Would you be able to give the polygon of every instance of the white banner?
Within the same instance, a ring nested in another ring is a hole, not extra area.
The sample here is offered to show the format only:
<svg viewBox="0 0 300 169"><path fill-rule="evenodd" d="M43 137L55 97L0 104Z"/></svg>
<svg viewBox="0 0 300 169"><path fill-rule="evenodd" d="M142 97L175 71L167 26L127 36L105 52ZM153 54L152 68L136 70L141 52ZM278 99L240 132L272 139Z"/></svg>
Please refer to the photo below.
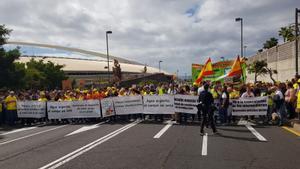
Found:
<svg viewBox="0 0 300 169"><path fill-rule="evenodd" d="M186 113L193 114L197 114L198 108L197 110L198 100L198 96L188 95L175 95L174 98L175 112Z"/></svg>
<svg viewBox="0 0 300 169"><path fill-rule="evenodd" d="M132 114L143 113L143 103L142 96L124 96L122 97L114 97L113 99L116 115L121 115Z"/></svg>
<svg viewBox="0 0 300 169"><path fill-rule="evenodd" d="M75 118L97 118L101 116L100 109L100 104L99 100L87 100L85 101L73 101L53 102L48 102L47 105L48 119L56 119Z"/></svg>
<svg viewBox="0 0 300 169"><path fill-rule="evenodd" d="M72 104L72 118L97 118L101 117L100 106L100 101L98 100L86 100L84 101L73 101Z"/></svg>
<svg viewBox="0 0 300 169"><path fill-rule="evenodd" d="M236 116L251 115L266 115L267 113L268 106L267 101L267 97L253 97L249 98L241 98L236 100L232 100L232 115Z"/></svg>
<svg viewBox="0 0 300 169"><path fill-rule="evenodd" d="M161 96L144 96L143 102L144 108L144 113L147 114L174 114L175 110L174 105L174 96L172 95L163 95Z"/></svg>
<svg viewBox="0 0 300 169"><path fill-rule="evenodd" d="M47 105L48 119L61 119L70 118L70 117L72 113L72 102L70 101L57 102L49 101L51 102L47 102Z"/></svg>
<svg viewBox="0 0 300 169"><path fill-rule="evenodd" d="M32 101L17 101L17 112L18 118L44 118L46 115L46 102Z"/></svg>
<svg viewBox="0 0 300 169"><path fill-rule="evenodd" d="M107 117L115 115L115 114L114 106L112 98L105 98L101 100L101 107L102 113L102 117Z"/></svg>

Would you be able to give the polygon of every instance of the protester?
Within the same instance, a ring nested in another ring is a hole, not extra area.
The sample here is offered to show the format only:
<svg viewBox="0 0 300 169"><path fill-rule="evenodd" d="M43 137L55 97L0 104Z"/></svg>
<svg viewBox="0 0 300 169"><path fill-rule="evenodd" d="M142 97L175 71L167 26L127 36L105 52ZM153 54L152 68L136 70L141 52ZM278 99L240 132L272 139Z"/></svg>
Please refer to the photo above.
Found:
<svg viewBox="0 0 300 169"><path fill-rule="evenodd" d="M0 93L0 125L4 124L3 123L4 113L3 103L3 99Z"/></svg>
<svg viewBox="0 0 300 169"><path fill-rule="evenodd" d="M229 100L229 94L227 90L227 86L225 84L223 87L222 93L220 99L220 107L219 111L221 124L224 125L227 123L228 118L228 114Z"/></svg>
<svg viewBox="0 0 300 169"><path fill-rule="evenodd" d="M200 134L203 135L204 135L204 126L209 123L213 131L213 133L217 133L217 131L214 123L213 112L213 108L212 108L214 101L212 94L208 91L210 85L206 84L204 86L204 91L201 92L199 96L199 100L201 103L201 105L203 113L201 126L200 130Z"/></svg>
<svg viewBox="0 0 300 169"><path fill-rule="evenodd" d="M67 101L98 100L109 97L136 96L140 95L144 96L149 95L154 95L161 96L166 94L171 95L181 94L184 95L199 95L205 90L204 88L209 82L203 80L199 86L195 84L191 85L187 83L168 83L137 85L133 85L129 88L123 87L118 88L114 86L103 88L80 89L68 90L54 90L46 91L32 90L12 91L7 94L6 93L2 93L3 106L0 105L0 124L2 117L9 125L13 125L17 121L16 104L17 100L22 101L32 100L37 101L60 101L58 102ZM220 103L219 110L219 118L221 124L231 123L231 119L235 119L231 116L229 99L247 98L264 96L268 96L268 107L267 118L263 119L265 123L270 123L272 113L276 112L280 120L280 126L284 123L287 111L289 119L296 118L296 112L300 112L300 92L299 88L300 80L295 78L285 83L274 84L261 82L254 84L250 83L246 85L235 85L231 84L222 87L221 82L213 82L210 89L208 89L216 103ZM195 116L184 112L177 113L175 112L176 115L170 118L179 122L187 122L195 119ZM156 114L156 115L147 115L151 120L153 116L155 120L162 120L165 118L169 118L169 115ZM202 108L200 103L197 114L199 122L201 119ZM141 116L130 115L130 119L140 118ZM253 120L254 116L250 119Z"/></svg>
<svg viewBox="0 0 300 169"><path fill-rule="evenodd" d="M15 95L14 91L10 91L8 96L6 97L4 101L6 109L6 116L5 114L7 124L11 126L15 124L17 116L17 97Z"/></svg>
<svg viewBox="0 0 300 169"><path fill-rule="evenodd" d="M285 120L285 117L286 113L285 115L286 110L285 112L284 96L282 91L284 90L284 87L281 83L279 86L275 86L276 91L273 99L275 104L276 110L276 112L279 118L279 122L278 125L281 126L282 126Z"/></svg>
<svg viewBox="0 0 300 169"><path fill-rule="evenodd" d="M291 119L295 117L295 110L296 96L296 92L294 88L293 89L293 85L292 82L289 82L287 86L287 91L285 93L285 103L286 107L289 117L289 119Z"/></svg>

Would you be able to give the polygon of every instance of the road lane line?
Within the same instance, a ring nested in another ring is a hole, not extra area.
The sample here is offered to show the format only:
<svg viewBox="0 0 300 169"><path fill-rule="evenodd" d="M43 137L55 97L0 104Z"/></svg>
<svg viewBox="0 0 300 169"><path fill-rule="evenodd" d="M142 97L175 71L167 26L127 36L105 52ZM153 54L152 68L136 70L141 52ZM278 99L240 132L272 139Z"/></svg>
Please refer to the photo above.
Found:
<svg viewBox="0 0 300 169"><path fill-rule="evenodd" d="M98 128L99 126L109 121L105 121L97 124L92 125L84 126L64 136L65 137L70 136L76 134L90 130Z"/></svg>
<svg viewBox="0 0 300 169"><path fill-rule="evenodd" d="M293 129L283 126L285 127L281 127L284 129L300 137L300 132L294 131Z"/></svg>
<svg viewBox="0 0 300 169"><path fill-rule="evenodd" d="M268 141L259 133L250 125L245 125L252 133L254 135L261 141Z"/></svg>
<svg viewBox="0 0 300 169"><path fill-rule="evenodd" d="M46 130L35 133L21 137L7 141L3 142L0 143L0 146L10 143L20 140L31 137L37 135L51 131L61 128L67 126L65 125L61 126L60 126Z"/></svg>
<svg viewBox="0 0 300 169"><path fill-rule="evenodd" d="M0 134L1 136L15 133L23 131L31 130L37 128L36 126L34 127L27 127L13 130L8 132L2 133Z"/></svg>
<svg viewBox="0 0 300 169"><path fill-rule="evenodd" d="M78 149L56 160L44 166L39 168L40 169L54 169L60 166L77 157L88 151L105 142L121 133L134 126L141 122L141 120L140 120L133 122L123 127L108 134Z"/></svg>
<svg viewBox="0 0 300 169"><path fill-rule="evenodd" d="M204 136L203 135L202 149L202 156L206 156L207 154L207 149L208 135L206 132Z"/></svg>
<svg viewBox="0 0 300 169"><path fill-rule="evenodd" d="M173 124L173 122L169 121L167 121L167 123L153 138L159 139L157 138L160 138Z"/></svg>

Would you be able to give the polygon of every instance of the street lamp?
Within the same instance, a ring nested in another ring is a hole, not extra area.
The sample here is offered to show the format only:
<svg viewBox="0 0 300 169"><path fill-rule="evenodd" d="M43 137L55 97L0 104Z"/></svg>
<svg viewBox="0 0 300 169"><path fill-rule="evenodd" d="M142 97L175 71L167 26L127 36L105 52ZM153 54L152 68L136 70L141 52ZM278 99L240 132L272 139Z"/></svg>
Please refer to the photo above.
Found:
<svg viewBox="0 0 300 169"><path fill-rule="evenodd" d="M160 63L164 61L159 60L159 72L161 72L161 64Z"/></svg>
<svg viewBox="0 0 300 169"><path fill-rule="evenodd" d="M110 79L109 72L109 55L108 40L108 34L112 34L112 31L106 31L106 40L107 54L107 71L108 83Z"/></svg>
<svg viewBox="0 0 300 169"><path fill-rule="evenodd" d="M235 21L238 22L240 21L241 25L241 57L243 57L243 18L235 18Z"/></svg>
<svg viewBox="0 0 300 169"><path fill-rule="evenodd" d="M296 36L295 41L295 54L296 70L296 76L298 76L298 36L299 32L298 21L298 13L300 13L300 9L296 8L295 11L295 38Z"/></svg>
<svg viewBox="0 0 300 169"><path fill-rule="evenodd" d="M244 49L244 53L243 53L246 58L246 50L247 46L245 44Z"/></svg>

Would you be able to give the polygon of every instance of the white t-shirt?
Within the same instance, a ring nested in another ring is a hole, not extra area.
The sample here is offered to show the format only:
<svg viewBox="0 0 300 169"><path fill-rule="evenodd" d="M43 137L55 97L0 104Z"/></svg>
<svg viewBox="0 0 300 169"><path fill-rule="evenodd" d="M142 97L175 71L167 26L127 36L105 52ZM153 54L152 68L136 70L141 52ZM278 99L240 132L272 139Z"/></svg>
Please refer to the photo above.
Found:
<svg viewBox="0 0 300 169"><path fill-rule="evenodd" d="M248 92L246 92L242 94L241 98L243 98L254 97L253 91L252 93L251 91L248 95Z"/></svg>
<svg viewBox="0 0 300 169"><path fill-rule="evenodd" d="M223 92L222 97L221 95L222 99L227 99L227 96L225 92Z"/></svg>
<svg viewBox="0 0 300 169"><path fill-rule="evenodd" d="M198 94L199 96L201 92L204 91L204 87L202 86L200 87L199 87L197 92Z"/></svg>
<svg viewBox="0 0 300 169"><path fill-rule="evenodd" d="M275 95L278 95L279 97L279 99L283 99L284 98L283 93L279 90L278 89L275 93Z"/></svg>

